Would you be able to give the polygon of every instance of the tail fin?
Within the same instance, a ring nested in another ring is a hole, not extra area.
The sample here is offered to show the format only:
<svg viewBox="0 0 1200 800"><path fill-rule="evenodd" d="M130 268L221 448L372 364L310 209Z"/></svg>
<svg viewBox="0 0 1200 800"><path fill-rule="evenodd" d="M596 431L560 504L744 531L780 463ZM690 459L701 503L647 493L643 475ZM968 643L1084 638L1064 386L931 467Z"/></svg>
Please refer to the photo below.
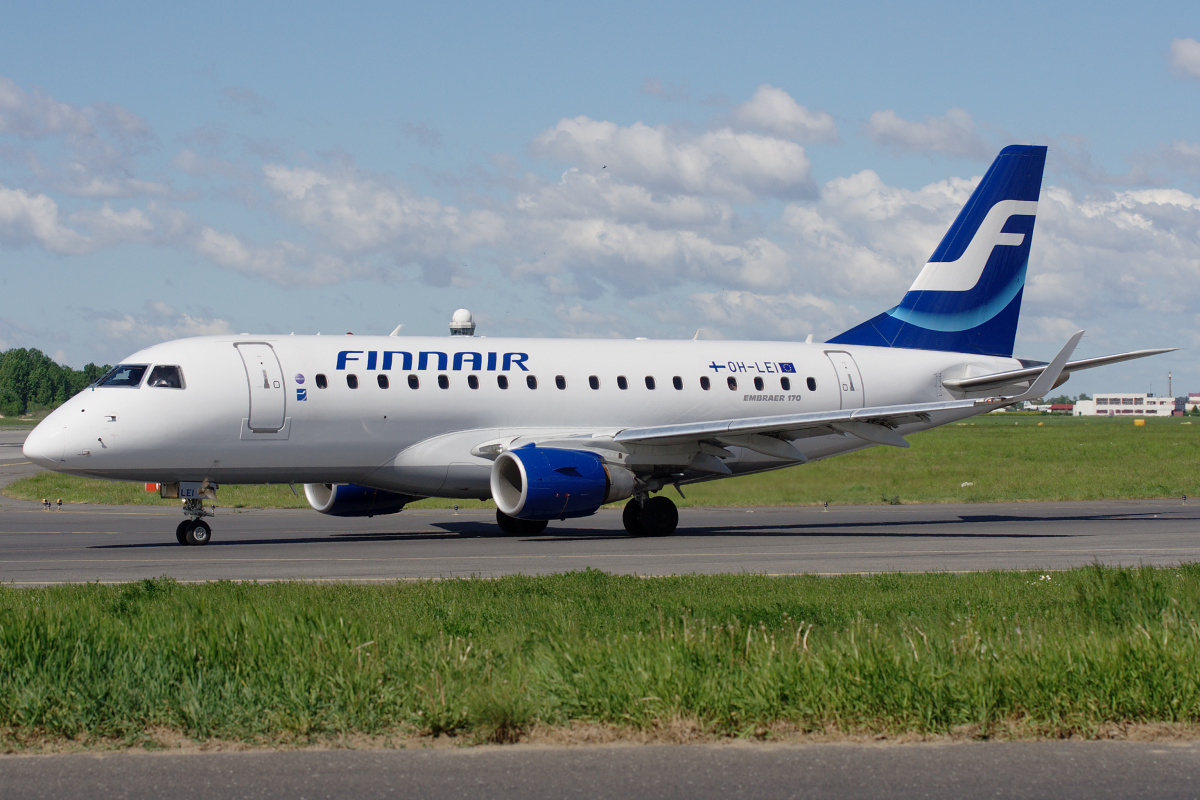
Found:
<svg viewBox="0 0 1200 800"><path fill-rule="evenodd" d="M899 305L829 340L830 343L949 351L1011 357L1016 332L1046 154L1045 146L1009 146L1002 150Z"/></svg>

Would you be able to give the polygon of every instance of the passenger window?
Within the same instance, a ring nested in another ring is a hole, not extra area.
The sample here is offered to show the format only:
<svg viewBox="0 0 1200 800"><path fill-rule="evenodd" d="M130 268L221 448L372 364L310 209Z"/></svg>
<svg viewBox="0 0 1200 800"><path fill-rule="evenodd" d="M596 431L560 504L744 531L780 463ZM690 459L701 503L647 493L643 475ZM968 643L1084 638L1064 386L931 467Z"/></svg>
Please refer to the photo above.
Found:
<svg viewBox="0 0 1200 800"><path fill-rule="evenodd" d="M791 387L790 383L790 379L786 377L782 377L780 382L782 390L786 391L790 391Z"/></svg>
<svg viewBox="0 0 1200 800"><path fill-rule="evenodd" d="M119 365L110 371L108 375L101 379L98 386L136 388L140 385L149 365Z"/></svg>
<svg viewBox="0 0 1200 800"><path fill-rule="evenodd" d="M357 376L353 374L348 374L346 380L347 380L347 384L350 389L357 389L359 384Z"/></svg>
<svg viewBox="0 0 1200 800"><path fill-rule="evenodd" d="M410 388L411 389L415 390L419 388L419 377L414 374L409 374L407 381Z"/></svg>
<svg viewBox="0 0 1200 800"><path fill-rule="evenodd" d="M807 377L807 386L810 391L816 391L817 387L816 380L812 377Z"/></svg>
<svg viewBox="0 0 1200 800"><path fill-rule="evenodd" d="M538 385L536 376L528 375L526 378L526 382L529 389L533 390L537 389L537 385Z"/></svg>
<svg viewBox="0 0 1200 800"><path fill-rule="evenodd" d="M556 385L559 390L565 390L566 386L566 380L564 376L560 375L555 378Z"/></svg>
<svg viewBox="0 0 1200 800"><path fill-rule="evenodd" d="M764 383L762 377L754 377L754 384L756 391L763 391L764 387Z"/></svg>
<svg viewBox="0 0 1200 800"><path fill-rule="evenodd" d="M468 376L468 384L469 388L475 390L479 388L479 382L477 376L472 374Z"/></svg>
<svg viewBox="0 0 1200 800"><path fill-rule="evenodd" d="M683 390L683 379L679 376L675 376L672 381L673 385L676 390Z"/></svg>
<svg viewBox="0 0 1200 800"><path fill-rule="evenodd" d="M649 390L655 390L655 379L651 376L646 376L645 381L646 388Z"/></svg>
<svg viewBox="0 0 1200 800"><path fill-rule="evenodd" d="M449 382L448 377L444 374L440 374L438 377L438 384L441 389L449 389Z"/></svg>
<svg viewBox="0 0 1200 800"><path fill-rule="evenodd" d="M327 388L327 380L326 375L322 374L317 374L315 379L317 388L322 389Z"/></svg>
<svg viewBox="0 0 1200 800"><path fill-rule="evenodd" d="M377 381L379 388L384 389L389 389L389 379L387 375L383 374L379 374L377 377Z"/></svg>
<svg viewBox="0 0 1200 800"><path fill-rule="evenodd" d="M177 366L158 365L153 368L147 381L147 385L153 387L180 389L184 388L180 368Z"/></svg>
<svg viewBox="0 0 1200 800"><path fill-rule="evenodd" d="M731 376L727 378L727 383L730 390L737 391L737 381L735 377Z"/></svg>
<svg viewBox="0 0 1200 800"><path fill-rule="evenodd" d="M625 376L618 376L617 381L618 389L625 390L629 387Z"/></svg>
<svg viewBox="0 0 1200 800"><path fill-rule="evenodd" d="M598 377L593 375L589 377L589 385L591 389L596 390L600 389L600 383Z"/></svg>
<svg viewBox="0 0 1200 800"><path fill-rule="evenodd" d="M507 376L503 375L499 375L497 378L497 384L500 389L505 390L509 388L509 382Z"/></svg>
<svg viewBox="0 0 1200 800"><path fill-rule="evenodd" d="M710 390L711 386L710 380L707 375L700 378L700 385L702 389L706 391Z"/></svg>

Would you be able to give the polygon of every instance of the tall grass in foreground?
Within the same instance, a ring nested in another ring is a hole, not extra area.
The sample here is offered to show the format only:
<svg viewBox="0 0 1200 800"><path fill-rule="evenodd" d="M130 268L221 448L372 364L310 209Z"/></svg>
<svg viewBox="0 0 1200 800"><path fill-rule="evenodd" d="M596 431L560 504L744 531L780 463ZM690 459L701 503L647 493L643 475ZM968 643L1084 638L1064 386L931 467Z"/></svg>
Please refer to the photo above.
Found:
<svg viewBox="0 0 1200 800"><path fill-rule="evenodd" d="M0 737L8 748L45 737L136 741L147 729L168 729L199 738L306 741L346 733L457 733L474 740L509 740L533 724L561 725L583 720L645 730L683 717L716 734L753 735L783 725L799 729L939 733L966 724L1059 735L1092 731L1108 722L1200 722L1200 565L1169 569L1081 569L1046 577L1029 573L770 578L744 575L642 579L590 571L555 576L460 580L383 586L225 583L185 586L164 578L125 585L0 590Z"/></svg>

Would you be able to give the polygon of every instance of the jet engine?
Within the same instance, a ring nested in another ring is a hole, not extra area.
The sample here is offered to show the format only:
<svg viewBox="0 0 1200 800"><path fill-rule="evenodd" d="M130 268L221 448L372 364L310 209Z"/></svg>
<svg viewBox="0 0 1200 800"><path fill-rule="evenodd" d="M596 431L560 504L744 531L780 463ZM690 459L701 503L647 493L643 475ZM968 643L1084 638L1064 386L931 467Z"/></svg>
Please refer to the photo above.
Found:
<svg viewBox="0 0 1200 800"><path fill-rule="evenodd" d="M400 512L406 504L420 498L414 496L390 492L354 484L318 484L304 484L305 497L314 510L324 514L342 517L373 516Z"/></svg>
<svg viewBox="0 0 1200 800"><path fill-rule="evenodd" d="M596 512L601 505L631 497L635 488L635 476L627 469L605 464L599 455L584 451L538 447L531 444L501 453L494 461L490 477L491 494L499 510L510 517L531 520L545 520L587 516Z"/></svg>

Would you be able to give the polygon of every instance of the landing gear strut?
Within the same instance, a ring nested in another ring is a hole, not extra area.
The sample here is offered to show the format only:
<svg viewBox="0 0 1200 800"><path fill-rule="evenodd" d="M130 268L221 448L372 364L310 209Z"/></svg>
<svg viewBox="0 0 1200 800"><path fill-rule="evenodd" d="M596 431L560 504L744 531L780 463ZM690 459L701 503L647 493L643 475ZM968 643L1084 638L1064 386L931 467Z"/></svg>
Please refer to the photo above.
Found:
<svg viewBox="0 0 1200 800"><path fill-rule="evenodd" d="M510 536L525 535L535 535L545 530L548 524L548 520L528 520L512 517L497 509L496 514L497 523L503 533Z"/></svg>
<svg viewBox="0 0 1200 800"><path fill-rule="evenodd" d="M671 536L678 526L678 510L674 503L667 497L660 495L655 497L646 498L636 497L632 498L623 510L622 520L625 528L631 536L646 537Z"/></svg>
<svg viewBox="0 0 1200 800"><path fill-rule="evenodd" d="M201 518L214 515L211 508L203 507L201 498L192 498L184 500L183 513L189 517L178 525L176 531L176 538L180 545L199 546L207 545L211 539L211 527Z"/></svg>

